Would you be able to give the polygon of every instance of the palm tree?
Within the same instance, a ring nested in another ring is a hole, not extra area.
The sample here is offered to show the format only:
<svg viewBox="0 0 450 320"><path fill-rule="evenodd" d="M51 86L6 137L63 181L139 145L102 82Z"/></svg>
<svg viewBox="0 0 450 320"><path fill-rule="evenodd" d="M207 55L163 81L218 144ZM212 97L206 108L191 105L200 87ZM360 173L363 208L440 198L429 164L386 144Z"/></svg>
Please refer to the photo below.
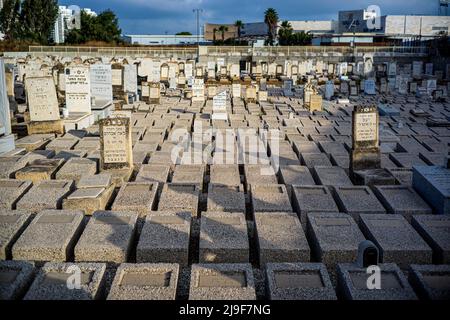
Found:
<svg viewBox="0 0 450 320"><path fill-rule="evenodd" d="M267 25L269 29L269 44L272 45L275 38L275 32L278 22L279 19L278 14L274 8L268 8L265 12L265 16L264 21Z"/></svg>
<svg viewBox="0 0 450 320"><path fill-rule="evenodd" d="M229 31L228 30L228 27L223 25L221 25L218 30L219 31L221 32L222 36L222 41L225 42L225 32Z"/></svg>
<svg viewBox="0 0 450 320"><path fill-rule="evenodd" d="M216 40L216 36L217 28L214 28L213 31L213 41L215 44Z"/></svg>
<svg viewBox="0 0 450 320"><path fill-rule="evenodd" d="M293 40L293 29L289 21L283 21L278 32L279 42L280 45L291 45Z"/></svg>
<svg viewBox="0 0 450 320"><path fill-rule="evenodd" d="M237 20L234 25L237 27L238 33L238 38L242 37L241 36L241 29L243 25L243 22L241 20Z"/></svg>

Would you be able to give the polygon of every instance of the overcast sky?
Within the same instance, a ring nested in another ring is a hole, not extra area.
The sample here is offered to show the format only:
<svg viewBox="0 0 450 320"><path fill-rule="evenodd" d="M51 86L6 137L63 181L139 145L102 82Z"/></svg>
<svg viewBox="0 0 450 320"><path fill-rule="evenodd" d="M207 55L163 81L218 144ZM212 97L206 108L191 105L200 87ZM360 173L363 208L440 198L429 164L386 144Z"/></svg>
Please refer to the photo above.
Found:
<svg viewBox="0 0 450 320"><path fill-rule="evenodd" d="M381 9L381 15L392 14L402 15L412 14L436 15L438 11L438 0L222 0L79 0L59 0L60 5L68 5L75 4L81 7L90 8L98 13L107 9L111 9L118 15L123 34L172 34L182 31L188 31L196 34L196 17L192 11L195 7L203 9L200 21L201 25L206 22L221 23L232 23L237 20L245 22L254 22L263 21L264 10L273 6L277 11L281 20L337 20L337 14L338 10L359 9L366 8L370 5L378 5Z"/></svg>

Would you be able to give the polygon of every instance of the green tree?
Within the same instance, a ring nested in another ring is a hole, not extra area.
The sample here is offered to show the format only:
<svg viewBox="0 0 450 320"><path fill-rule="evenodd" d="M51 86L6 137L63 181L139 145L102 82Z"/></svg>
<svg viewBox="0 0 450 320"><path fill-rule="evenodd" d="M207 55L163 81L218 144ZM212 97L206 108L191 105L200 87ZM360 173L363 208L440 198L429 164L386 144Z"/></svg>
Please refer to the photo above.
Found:
<svg viewBox="0 0 450 320"><path fill-rule="evenodd" d="M192 34L192 33L185 31L181 32L175 34L178 36L191 36Z"/></svg>
<svg viewBox="0 0 450 320"><path fill-rule="evenodd" d="M293 33L293 29L291 25L288 21L283 21L278 32L279 44L282 45L291 45L292 43Z"/></svg>
<svg viewBox="0 0 450 320"><path fill-rule="evenodd" d="M18 25L20 13L20 0L4 0L3 7L0 12L0 30L5 36L5 40L12 40L19 35L19 25Z"/></svg>
<svg viewBox="0 0 450 320"><path fill-rule="evenodd" d="M302 32L293 33L291 37L290 45L307 45L311 44L313 36L309 33L305 33L304 31L300 31Z"/></svg>
<svg viewBox="0 0 450 320"><path fill-rule="evenodd" d="M237 27L238 34L238 38L241 38L241 30L243 26L243 22L241 20L237 20L234 25Z"/></svg>
<svg viewBox="0 0 450 320"><path fill-rule="evenodd" d="M217 28L214 28L213 31L213 42L215 45L216 41L216 36Z"/></svg>
<svg viewBox="0 0 450 320"><path fill-rule="evenodd" d="M274 8L269 8L265 11L265 15L264 22L267 24L269 33L268 34L269 37L268 42L269 46L274 44L274 40L276 36L276 30L278 22L279 19L278 14Z"/></svg>
<svg viewBox="0 0 450 320"><path fill-rule="evenodd" d="M69 31L66 38L66 42L70 44L78 44L93 41L99 41L111 43L116 43L121 42L121 30L118 25L118 20L114 12L107 10L96 16L90 15L83 11L81 13L81 29L73 29Z"/></svg>
<svg viewBox="0 0 450 320"><path fill-rule="evenodd" d="M24 40L36 41L40 43L48 43L50 37L58 14L58 4L57 0L23 0L20 16L21 36Z"/></svg>
<svg viewBox="0 0 450 320"><path fill-rule="evenodd" d="M222 41L225 42L225 32L229 31L228 30L228 27L223 25L221 25L218 30L219 31L221 32L222 37Z"/></svg>

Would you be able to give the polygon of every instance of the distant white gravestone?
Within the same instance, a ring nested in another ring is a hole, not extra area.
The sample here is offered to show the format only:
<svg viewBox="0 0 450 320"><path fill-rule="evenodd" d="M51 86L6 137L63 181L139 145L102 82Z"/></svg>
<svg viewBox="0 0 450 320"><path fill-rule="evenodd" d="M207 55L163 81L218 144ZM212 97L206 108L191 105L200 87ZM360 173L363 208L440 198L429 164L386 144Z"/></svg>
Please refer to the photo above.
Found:
<svg viewBox="0 0 450 320"><path fill-rule="evenodd" d="M102 101L108 101L108 102L113 100L112 81L111 65L107 64L94 64L90 66L91 88L91 93L93 97L97 100Z"/></svg>
<svg viewBox="0 0 450 320"><path fill-rule="evenodd" d="M66 90L66 106L69 112L69 114L73 112L87 113L91 114L91 97L90 80L89 67L85 66L75 66L66 68L65 72Z"/></svg>

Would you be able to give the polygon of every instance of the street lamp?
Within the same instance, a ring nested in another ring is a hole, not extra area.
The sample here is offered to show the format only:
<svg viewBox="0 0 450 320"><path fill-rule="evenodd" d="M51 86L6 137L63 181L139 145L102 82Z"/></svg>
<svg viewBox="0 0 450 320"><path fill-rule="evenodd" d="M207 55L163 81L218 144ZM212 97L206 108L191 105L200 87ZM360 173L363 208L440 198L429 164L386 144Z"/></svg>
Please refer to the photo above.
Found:
<svg viewBox="0 0 450 320"><path fill-rule="evenodd" d="M193 9L193 12L196 13L197 25L197 63L199 60L199 40L200 34L199 17L200 13L204 11L203 10L199 8Z"/></svg>

